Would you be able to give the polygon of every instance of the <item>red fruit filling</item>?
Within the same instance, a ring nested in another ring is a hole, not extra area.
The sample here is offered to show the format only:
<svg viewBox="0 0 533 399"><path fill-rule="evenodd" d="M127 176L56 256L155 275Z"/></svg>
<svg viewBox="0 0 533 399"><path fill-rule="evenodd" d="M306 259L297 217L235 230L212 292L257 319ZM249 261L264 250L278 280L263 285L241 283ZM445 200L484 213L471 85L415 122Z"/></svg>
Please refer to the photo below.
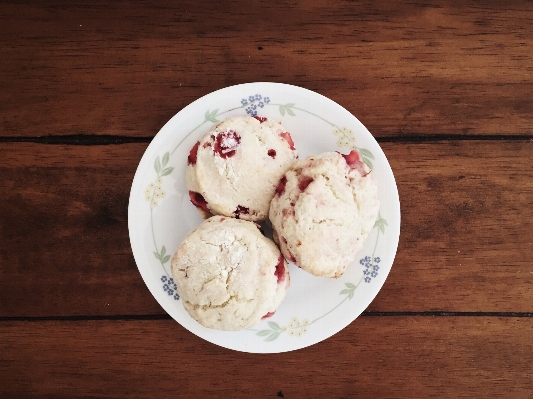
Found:
<svg viewBox="0 0 533 399"><path fill-rule="evenodd" d="M289 261L294 262L292 263L296 264L296 260L293 254L287 249L287 251L289 254Z"/></svg>
<svg viewBox="0 0 533 399"><path fill-rule="evenodd" d="M278 187L276 189L276 193L280 195L284 192L287 181L287 180L286 176L283 176L280 180Z"/></svg>
<svg viewBox="0 0 533 399"><path fill-rule="evenodd" d="M196 207L201 209L209 213L209 209L207 207L207 203L203 196L200 193L192 191L189 191L189 196L191 201Z"/></svg>
<svg viewBox="0 0 533 399"><path fill-rule="evenodd" d="M284 208L282 211L282 213L283 217L292 216L296 213L295 212L293 208Z"/></svg>
<svg viewBox="0 0 533 399"><path fill-rule="evenodd" d="M361 160L360 155L357 151L353 150L348 154L347 155L341 154L344 158L345 158L346 162L351 169L355 169L359 171L359 172L362 176L366 176L368 173L365 171L364 164Z"/></svg>
<svg viewBox="0 0 533 399"><path fill-rule="evenodd" d="M249 208L238 205L235 211L234 210L234 215L238 220L240 217L240 215L245 214L249 214Z"/></svg>
<svg viewBox="0 0 533 399"><path fill-rule="evenodd" d="M278 284L282 282L285 278L285 261L282 255L280 255L278 264L276 266L274 274L277 278L277 282Z"/></svg>
<svg viewBox="0 0 533 399"><path fill-rule="evenodd" d="M286 241L285 237L281 237L282 242L285 244L284 246L287 251L289 255L288 260L296 264L296 260L295 258L287 247L287 239Z"/></svg>
<svg viewBox="0 0 533 399"><path fill-rule="evenodd" d="M253 117L261 123L265 122L268 119L265 117L255 116Z"/></svg>
<svg viewBox="0 0 533 399"><path fill-rule="evenodd" d="M197 153L200 142L198 142L200 141L196 142L192 148L188 157L188 165L195 165L197 160Z"/></svg>
<svg viewBox="0 0 533 399"><path fill-rule="evenodd" d="M276 154L276 151L273 149L269 149L267 153L270 157L275 158Z"/></svg>
<svg viewBox="0 0 533 399"><path fill-rule="evenodd" d="M276 313L274 312L269 312L260 319L262 320L268 318L274 315Z"/></svg>
<svg viewBox="0 0 533 399"><path fill-rule="evenodd" d="M360 157L358 152L354 150L353 150L348 154L347 155L341 154L345 159L347 163L347 164L351 166L357 164L355 163L360 162Z"/></svg>
<svg viewBox="0 0 533 399"><path fill-rule="evenodd" d="M212 145L211 144L210 142L205 142L203 146L202 146L204 149Z"/></svg>
<svg viewBox="0 0 533 399"><path fill-rule="evenodd" d="M304 191L308 186L314 179L308 176L303 175L299 177L299 179L298 186L301 191Z"/></svg>
<svg viewBox="0 0 533 399"><path fill-rule="evenodd" d="M289 132L283 132L285 133L281 133L280 135L283 139L287 141L291 150L295 150L294 143L291 136Z"/></svg>
<svg viewBox="0 0 533 399"><path fill-rule="evenodd" d="M236 150L239 146L241 141L241 136L233 130L228 131L224 132L219 132L215 138L214 148L214 152L218 154L222 158L226 158L231 157L235 154Z"/></svg>

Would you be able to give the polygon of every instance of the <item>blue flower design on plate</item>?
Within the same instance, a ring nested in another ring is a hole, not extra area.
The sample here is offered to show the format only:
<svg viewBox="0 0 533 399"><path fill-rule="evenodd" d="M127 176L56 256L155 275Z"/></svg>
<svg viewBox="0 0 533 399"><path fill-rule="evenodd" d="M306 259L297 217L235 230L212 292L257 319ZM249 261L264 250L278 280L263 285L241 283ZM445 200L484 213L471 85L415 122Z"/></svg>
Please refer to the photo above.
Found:
<svg viewBox="0 0 533 399"><path fill-rule="evenodd" d="M257 116L257 111L254 110L257 108L254 104L253 106L255 108L249 107L245 109L246 113L250 115L251 116Z"/></svg>
<svg viewBox="0 0 533 399"><path fill-rule="evenodd" d="M173 296L174 300L179 300L180 298L179 294L177 292L177 285L173 278L170 278L164 275L160 279L163 284L162 287L164 292L166 292L168 296Z"/></svg>
<svg viewBox="0 0 533 399"><path fill-rule="evenodd" d="M246 107L245 110L248 115L253 116L257 116L257 107L262 108L270 102L270 97L264 97L260 94L255 94L249 96L246 100L246 98L241 99L241 103L243 107Z"/></svg>
<svg viewBox="0 0 533 399"><path fill-rule="evenodd" d="M363 280L367 283L371 283L372 279L378 276L379 267L378 263L381 261L380 257L375 257L373 258L369 256L365 256L359 260L360 265L364 266L365 270L363 271L363 275L366 276Z"/></svg>

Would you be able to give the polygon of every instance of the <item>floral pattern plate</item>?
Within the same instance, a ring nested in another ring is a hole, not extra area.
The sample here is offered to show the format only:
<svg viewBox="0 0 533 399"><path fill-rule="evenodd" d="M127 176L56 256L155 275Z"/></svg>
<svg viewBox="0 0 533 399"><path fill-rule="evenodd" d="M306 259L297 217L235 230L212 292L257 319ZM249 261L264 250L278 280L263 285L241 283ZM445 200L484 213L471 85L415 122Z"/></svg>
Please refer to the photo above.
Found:
<svg viewBox="0 0 533 399"><path fill-rule="evenodd" d="M396 183L390 166L381 148L365 127L351 114L341 106L319 94L296 86L274 83L249 83L221 89L198 99L175 115L156 135L141 159L132 184L129 203L128 222L131 245L138 268L148 288L165 311L184 327L201 338L226 348L245 352L272 353L296 350L320 342L341 330L357 318L377 295L390 270L396 253L400 230L400 207ZM228 117L245 115L261 116L280 120L291 134L301 158L314 154L330 151L348 152L353 148L357 149L370 167L379 183L380 213L375 225L358 256L340 279L313 277L290 263L291 285L284 300L274 315L253 328L237 332L226 332L204 328L188 315L183 306L170 272L170 257L188 232L203 221L189 199L185 181L186 160L192 146L214 124Z"/></svg>

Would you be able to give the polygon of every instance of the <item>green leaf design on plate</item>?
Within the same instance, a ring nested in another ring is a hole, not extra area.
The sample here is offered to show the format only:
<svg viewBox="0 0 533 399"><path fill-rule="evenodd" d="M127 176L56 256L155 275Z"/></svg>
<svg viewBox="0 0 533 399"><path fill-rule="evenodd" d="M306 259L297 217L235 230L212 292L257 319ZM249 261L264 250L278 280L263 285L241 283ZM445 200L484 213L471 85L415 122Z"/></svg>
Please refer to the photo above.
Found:
<svg viewBox="0 0 533 399"><path fill-rule="evenodd" d="M159 174L161 169L161 165L159 156L157 156L154 164L155 171L156 171L159 176Z"/></svg>
<svg viewBox="0 0 533 399"><path fill-rule="evenodd" d="M160 261L161 265L163 265L170 260L171 256L170 254L168 255L166 255L166 250L165 246L162 246L161 250L158 254L158 252L153 252L155 257Z"/></svg>
<svg viewBox="0 0 533 399"><path fill-rule="evenodd" d="M347 294L348 295L347 299L352 299L354 295L355 289L358 287L352 283L345 283L345 284L347 288L343 289L340 293L339 295Z"/></svg>
<svg viewBox="0 0 533 399"><path fill-rule="evenodd" d="M165 167L169 160L169 152L166 152L163 157L162 162L162 167Z"/></svg>
<svg viewBox="0 0 533 399"><path fill-rule="evenodd" d="M364 156L363 155L362 159L365 164L371 169L373 169L373 165L371 161L367 158Z"/></svg>
<svg viewBox="0 0 533 399"><path fill-rule="evenodd" d="M279 332L274 332L268 337L263 341L267 342L270 342L276 340L279 336L281 332L282 331L277 331Z"/></svg>
<svg viewBox="0 0 533 399"><path fill-rule="evenodd" d="M292 116L295 116L295 114L293 110L292 109L295 105L295 103L290 103L283 105L279 105L279 111L282 116L286 115L284 114L286 113Z"/></svg>
<svg viewBox="0 0 533 399"><path fill-rule="evenodd" d="M268 325L274 330L281 330L281 327L275 322L268 322Z"/></svg>
<svg viewBox="0 0 533 399"><path fill-rule="evenodd" d="M206 111L205 116L205 121L213 122L214 123L218 122L219 121L215 118L218 112L218 109L215 110L211 112L208 110Z"/></svg>
<svg viewBox="0 0 533 399"><path fill-rule="evenodd" d="M169 174L173 171L174 167L170 167L166 168L162 171L160 176L162 177L165 176L169 175Z"/></svg>
<svg viewBox="0 0 533 399"><path fill-rule="evenodd" d="M256 335L261 336L265 336L270 334L274 331L270 330L263 330L259 331Z"/></svg>
<svg viewBox="0 0 533 399"><path fill-rule="evenodd" d="M385 219L383 219L379 214L379 216L375 223L374 227L378 227L379 231L382 233L386 232L385 231L385 226L388 226L388 224Z"/></svg>
<svg viewBox="0 0 533 399"><path fill-rule="evenodd" d="M373 159L375 159L375 158L372 153L372 152L367 149L362 149L363 148L359 149L359 153L360 152L362 156Z"/></svg>

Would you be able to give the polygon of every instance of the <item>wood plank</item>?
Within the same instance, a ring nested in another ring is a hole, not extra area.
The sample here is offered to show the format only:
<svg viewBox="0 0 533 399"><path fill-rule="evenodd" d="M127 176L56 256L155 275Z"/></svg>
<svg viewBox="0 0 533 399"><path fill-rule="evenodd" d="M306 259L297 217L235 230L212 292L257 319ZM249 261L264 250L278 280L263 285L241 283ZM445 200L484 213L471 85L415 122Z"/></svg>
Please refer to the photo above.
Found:
<svg viewBox="0 0 533 399"><path fill-rule="evenodd" d="M171 116L195 99L222 87L252 81L271 81L288 83L314 90L338 102L359 118L376 137L432 134L499 135L517 134L533 135L532 78L533 66L533 4L526 0L502 3L416 1L398 5L393 2L331 2L319 0L281 5L272 2L235 0L208 5L189 0L134 3L94 1L89 5L72 5L57 1L0 3L0 135L5 136L34 136L88 134L153 136Z"/></svg>
<svg viewBox="0 0 533 399"><path fill-rule="evenodd" d="M530 357L533 350L533 318L439 317L362 317L328 340L299 351L278 354L262 355L230 351L204 341L185 330L172 320L127 322L116 321L78 322L0 323L0 370L3 382L0 386L0 398L46 397L65 398L105 397L109 398L142 397L219 398L277 398L280 392L287 398L517 398L531 398L533 367ZM278 339L299 339L283 336Z"/></svg>
<svg viewBox="0 0 533 399"><path fill-rule="evenodd" d="M382 145L396 176L402 208L402 229L397 257L384 288L368 309L374 311L400 311L533 312L533 265L529 256L533 251L533 209L530 205L533 188L533 141L459 141L428 144L386 143ZM131 181L146 144L95 146L74 146L3 143L0 147L0 185L4 193L0 198L0 316L49 316L139 314L163 314L162 310L145 287L132 257L127 228L127 206Z"/></svg>

